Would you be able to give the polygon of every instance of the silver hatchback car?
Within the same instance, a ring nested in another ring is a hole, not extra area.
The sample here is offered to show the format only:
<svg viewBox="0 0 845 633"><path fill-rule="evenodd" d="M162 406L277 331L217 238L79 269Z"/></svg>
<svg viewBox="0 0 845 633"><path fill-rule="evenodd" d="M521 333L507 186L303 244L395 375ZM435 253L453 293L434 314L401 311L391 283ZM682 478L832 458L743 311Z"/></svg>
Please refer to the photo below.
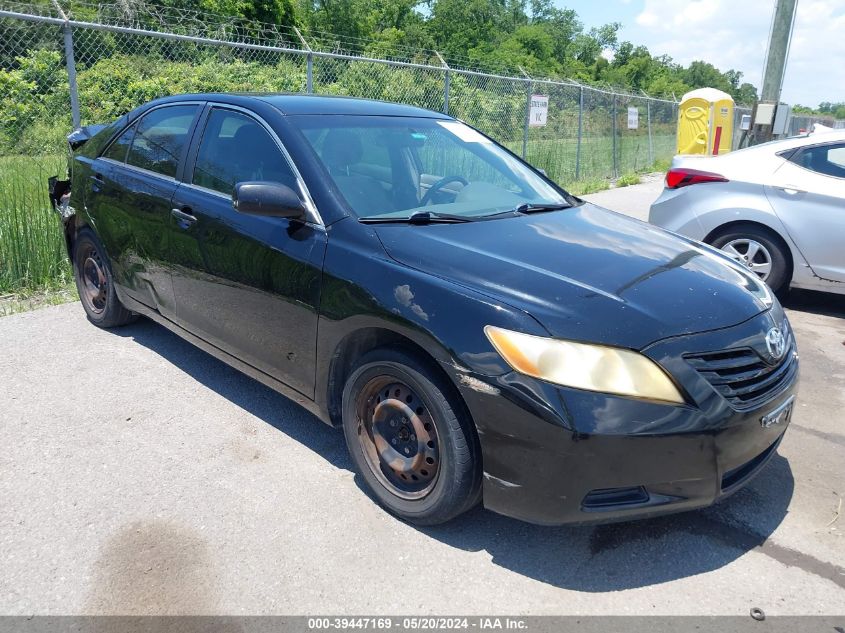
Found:
<svg viewBox="0 0 845 633"><path fill-rule="evenodd" d="M773 142L714 157L676 156L667 175L664 191L651 207L649 219L651 223L717 247L753 271L775 291L793 287L845 294L845 130L815 133Z"/></svg>

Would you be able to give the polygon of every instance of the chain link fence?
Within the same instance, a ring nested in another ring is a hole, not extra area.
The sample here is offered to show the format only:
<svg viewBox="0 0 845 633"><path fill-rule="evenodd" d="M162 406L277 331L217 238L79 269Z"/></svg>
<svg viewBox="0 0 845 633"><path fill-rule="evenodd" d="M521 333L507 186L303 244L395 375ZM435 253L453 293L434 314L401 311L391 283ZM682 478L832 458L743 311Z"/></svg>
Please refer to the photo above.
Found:
<svg viewBox="0 0 845 633"><path fill-rule="evenodd" d="M378 59L351 53L323 33L310 39L298 33L255 31L248 33L229 24L212 28L205 23L168 29L167 16L147 16L143 19L121 13L117 6L101 5L89 10L90 20L71 19L59 9L3 2L0 6L0 156L31 156L63 152L66 133L75 126L109 121L155 97L184 92L274 91L355 96L406 103L451 114L481 129L544 170L561 183L609 177L649 167L656 159L670 158L674 149L674 103L606 91L570 83L495 75L462 68L450 68L441 57L423 53L423 59ZM535 92L549 97L548 124L536 128L527 126L530 98ZM639 109L639 128L630 131L626 124L628 107ZM318 50L317 45L337 50Z"/></svg>
<svg viewBox="0 0 845 633"><path fill-rule="evenodd" d="M71 278L61 234L51 212L45 186L46 177L61 173L66 165L66 134L81 125L109 122L151 99L177 93L254 91L344 95L405 103L443 112L468 122L548 173L556 181L577 192L601 185L598 181L652 168L675 153L678 103L570 82L536 78L506 68L496 73L473 70L465 60L445 59L436 51L403 49L329 34L223 18L172 8L143 6L143 0L124 0L119 4L89 4L75 0L70 14L56 1L36 5L0 0L0 174L0 292L67 285ZM548 100L547 121L537 128L530 124L532 101ZM734 148L742 138L738 123L747 109L737 109Z"/></svg>
<svg viewBox="0 0 845 633"><path fill-rule="evenodd" d="M812 131L816 123L817 124L836 129L845 129L845 120L837 120L832 117L805 115L793 115L789 123L790 135L796 135Z"/></svg>
<svg viewBox="0 0 845 633"><path fill-rule="evenodd" d="M74 5L74 15L65 14L58 4L37 7L1 0L0 5L0 156L33 156L64 152L64 137L73 126L110 121L152 98L186 92L273 91L353 96L406 103L451 114L492 136L563 184L615 177L645 169L675 154L676 102L597 88L570 82L499 75L449 65L436 51L402 51L371 58L360 43L344 41L323 33L303 34L295 29L229 21L212 22L183 12L176 19L169 13L132 13L123 5ZM548 120L542 127L529 126L530 101L533 94L548 97Z"/></svg>

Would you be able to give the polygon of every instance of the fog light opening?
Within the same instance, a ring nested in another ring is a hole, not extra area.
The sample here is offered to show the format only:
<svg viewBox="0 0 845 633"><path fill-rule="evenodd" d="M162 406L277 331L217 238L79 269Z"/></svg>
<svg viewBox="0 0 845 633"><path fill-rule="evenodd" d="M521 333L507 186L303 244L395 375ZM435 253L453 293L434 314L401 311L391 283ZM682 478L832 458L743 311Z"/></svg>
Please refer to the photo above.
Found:
<svg viewBox="0 0 845 633"><path fill-rule="evenodd" d="M582 502L582 509L587 510L597 511L614 509L622 506L632 506L648 503L649 499L649 494L643 486L632 487L597 489L590 492L585 496Z"/></svg>

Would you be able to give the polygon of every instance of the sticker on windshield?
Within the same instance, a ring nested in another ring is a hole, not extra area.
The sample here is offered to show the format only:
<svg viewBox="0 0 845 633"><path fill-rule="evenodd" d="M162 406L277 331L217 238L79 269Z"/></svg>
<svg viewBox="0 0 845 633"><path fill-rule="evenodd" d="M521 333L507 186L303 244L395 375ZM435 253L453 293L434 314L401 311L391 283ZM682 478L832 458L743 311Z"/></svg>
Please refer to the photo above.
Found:
<svg viewBox="0 0 845 633"><path fill-rule="evenodd" d="M437 123L444 128L452 133L464 142L481 143L492 143L492 141L471 128L457 121L446 121L438 120Z"/></svg>

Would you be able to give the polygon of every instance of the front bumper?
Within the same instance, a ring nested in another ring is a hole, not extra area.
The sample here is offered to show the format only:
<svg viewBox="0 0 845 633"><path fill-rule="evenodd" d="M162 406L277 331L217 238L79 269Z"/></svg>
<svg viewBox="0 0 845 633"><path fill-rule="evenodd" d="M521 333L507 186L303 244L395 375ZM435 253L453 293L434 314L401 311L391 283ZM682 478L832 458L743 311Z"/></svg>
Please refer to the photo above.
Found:
<svg viewBox="0 0 845 633"><path fill-rule="evenodd" d="M674 338L651 346L645 353L665 365L691 399L689 405L677 406L557 387L514 373L486 380L484 388L464 379L460 387L479 432L484 470L483 494L485 507L502 514L538 524L597 523L647 517L708 506L741 488L762 469L781 441L788 421L765 427L761 418L795 396L797 385L797 354L794 371L753 408L741 409L727 400L683 359L684 353L729 349L751 345L773 322L768 312L736 327L709 333Z"/></svg>

